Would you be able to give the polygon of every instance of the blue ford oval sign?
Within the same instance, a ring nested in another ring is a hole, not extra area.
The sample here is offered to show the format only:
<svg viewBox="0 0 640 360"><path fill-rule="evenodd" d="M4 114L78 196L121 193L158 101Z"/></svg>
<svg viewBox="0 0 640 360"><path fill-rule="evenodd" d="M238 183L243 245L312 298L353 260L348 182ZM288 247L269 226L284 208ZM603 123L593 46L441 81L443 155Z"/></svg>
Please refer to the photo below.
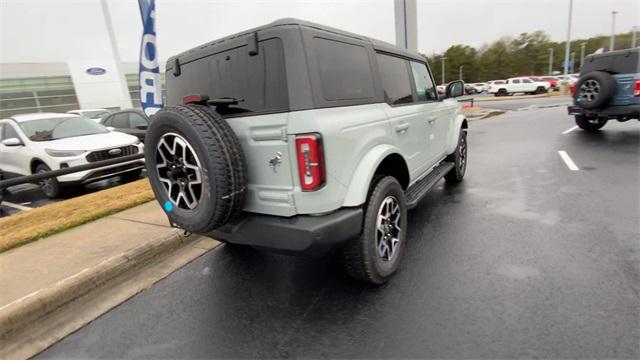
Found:
<svg viewBox="0 0 640 360"><path fill-rule="evenodd" d="M106 69L98 67L93 67L86 69L86 73L90 75L102 75L106 73Z"/></svg>

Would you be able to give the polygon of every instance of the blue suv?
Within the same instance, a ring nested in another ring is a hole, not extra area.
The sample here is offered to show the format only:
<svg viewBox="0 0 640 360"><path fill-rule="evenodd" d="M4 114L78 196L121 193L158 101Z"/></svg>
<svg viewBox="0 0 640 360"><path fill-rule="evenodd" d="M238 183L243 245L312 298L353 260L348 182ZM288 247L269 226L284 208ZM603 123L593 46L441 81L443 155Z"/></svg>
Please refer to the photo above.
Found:
<svg viewBox="0 0 640 360"><path fill-rule="evenodd" d="M575 115L576 124L585 131L596 131L603 127L609 119L615 119L622 122L632 119L640 119L640 48L635 48L591 55L585 58L580 74L580 78L571 89L571 94L573 98L573 105L568 107L568 115Z"/></svg>

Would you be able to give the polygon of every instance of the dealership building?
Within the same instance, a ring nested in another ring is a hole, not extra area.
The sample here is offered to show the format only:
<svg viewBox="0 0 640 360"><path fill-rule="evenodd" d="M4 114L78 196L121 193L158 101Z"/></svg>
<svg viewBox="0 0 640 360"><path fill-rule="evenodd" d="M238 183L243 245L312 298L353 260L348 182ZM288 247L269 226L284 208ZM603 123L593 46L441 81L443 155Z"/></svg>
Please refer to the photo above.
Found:
<svg viewBox="0 0 640 360"><path fill-rule="evenodd" d="M122 63L120 69L125 77L118 76L118 69L112 61L70 61L66 63L6 63L0 64L0 118L5 118L15 114L39 112L65 112L76 109L103 108L113 110L128 108L140 108L140 94L138 82L138 62ZM165 96L164 83L164 64L161 64L161 78L163 97Z"/></svg>

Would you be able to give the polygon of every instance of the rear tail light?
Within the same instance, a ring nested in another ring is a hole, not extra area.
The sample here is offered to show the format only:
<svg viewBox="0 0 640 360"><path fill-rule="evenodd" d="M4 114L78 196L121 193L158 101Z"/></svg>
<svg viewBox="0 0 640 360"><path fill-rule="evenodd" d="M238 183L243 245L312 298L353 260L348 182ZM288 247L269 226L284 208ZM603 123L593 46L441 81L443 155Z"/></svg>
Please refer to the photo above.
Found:
<svg viewBox="0 0 640 360"><path fill-rule="evenodd" d="M201 95L196 94L192 95L188 95L183 97L183 103L184 105L195 104L202 104L207 103L205 102L209 100L209 97L205 95Z"/></svg>
<svg viewBox="0 0 640 360"><path fill-rule="evenodd" d="M634 96L640 96L640 80L635 80L634 91Z"/></svg>
<svg viewBox="0 0 640 360"><path fill-rule="evenodd" d="M325 181L324 157L323 152L322 139L319 134L304 134L296 137L296 149L297 155L299 176L301 187L303 191L314 191L321 187Z"/></svg>
<svg viewBox="0 0 640 360"><path fill-rule="evenodd" d="M575 87L576 87L575 83L571 83L569 88L570 96L573 97L575 93Z"/></svg>

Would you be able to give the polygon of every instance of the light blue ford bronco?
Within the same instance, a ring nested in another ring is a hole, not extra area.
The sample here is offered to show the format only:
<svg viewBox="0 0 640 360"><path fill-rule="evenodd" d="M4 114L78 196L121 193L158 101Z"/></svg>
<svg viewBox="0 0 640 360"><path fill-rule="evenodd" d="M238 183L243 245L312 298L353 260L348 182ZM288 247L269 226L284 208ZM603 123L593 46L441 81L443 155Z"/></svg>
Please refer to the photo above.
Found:
<svg viewBox="0 0 640 360"><path fill-rule="evenodd" d="M283 19L267 25L211 42L172 57L166 69L168 107L159 112L149 128L145 143L149 178L156 196L174 225L194 233L207 235L222 241L290 253L321 255L337 247L343 256L346 271L355 278L378 285L386 281L397 271L407 238L407 210L417 205L426 192L443 177L449 184L462 181L467 165L467 122L455 97L462 95L465 86L460 80L449 84L444 97L438 97L431 72L423 57L392 45L362 36L294 19Z"/></svg>
<svg viewBox="0 0 640 360"><path fill-rule="evenodd" d="M640 48L615 51L587 56L581 70L580 78L571 89L574 104L568 107L569 114L575 116L576 124L585 131L596 131L603 127L611 118L622 122L632 119L640 120Z"/></svg>

